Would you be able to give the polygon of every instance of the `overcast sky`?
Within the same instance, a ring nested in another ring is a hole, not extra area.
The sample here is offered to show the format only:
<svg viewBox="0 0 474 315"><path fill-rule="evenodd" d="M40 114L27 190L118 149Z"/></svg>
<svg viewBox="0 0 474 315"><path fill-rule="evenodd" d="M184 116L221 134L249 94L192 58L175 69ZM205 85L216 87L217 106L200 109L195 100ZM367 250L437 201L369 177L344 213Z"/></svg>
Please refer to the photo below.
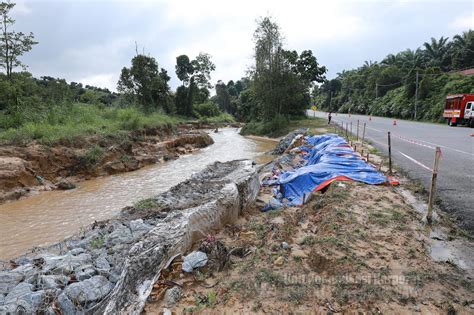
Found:
<svg viewBox="0 0 474 315"><path fill-rule="evenodd" d="M330 69L327 76L331 78L344 69L356 68L366 60L378 61L388 54L409 48L415 49L432 37L452 36L468 29L474 29L474 0L453 1L425 0L358 1L244 0L223 1L193 0L188 1L172 0L164 1L128 0L18 0L13 14L17 21L15 28L20 31L32 31L39 42L23 59L35 76L47 75L115 90L121 67L128 66L135 52L135 40L146 53L155 57L161 67L165 68L172 77L171 85L174 89L179 83L174 72L176 56L186 54L193 59L200 51L211 54L217 70L212 74L212 81L239 79L252 62L252 36L258 17L270 14L281 27L287 49L303 50L311 49L320 63Z"/></svg>

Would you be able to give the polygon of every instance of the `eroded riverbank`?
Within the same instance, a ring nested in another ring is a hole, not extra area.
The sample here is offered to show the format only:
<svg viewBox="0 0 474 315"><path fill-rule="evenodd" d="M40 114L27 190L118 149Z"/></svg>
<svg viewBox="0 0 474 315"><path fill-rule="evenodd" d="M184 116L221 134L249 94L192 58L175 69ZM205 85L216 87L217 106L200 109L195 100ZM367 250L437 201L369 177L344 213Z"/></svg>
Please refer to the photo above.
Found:
<svg viewBox="0 0 474 315"><path fill-rule="evenodd" d="M61 240L82 229L91 223L109 218L118 213L120 209L137 201L160 193L184 180L214 161L226 161L242 158L253 159L262 164L272 158L262 154L273 148L275 143L271 141L248 139L239 135L236 128L221 129L218 133L209 133L215 143L207 147L165 163L147 166L136 171L118 174L81 182L76 189L65 191L48 191L37 194L28 198L0 205L0 259L5 260L21 254L32 247L44 245Z"/></svg>
<svg viewBox="0 0 474 315"><path fill-rule="evenodd" d="M172 126L165 126L121 133L114 135L95 135L65 140L49 145L40 144L33 141L25 145L1 145L0 150L0 204L7 201L29 196L41 191L60 190L66 190L74 188L76 182L98 177L132 171L148 165L175 159L179 156L190 153L213 143L212 138L205 132L197 130L193 126L183 125L178 127Z"/></svg>

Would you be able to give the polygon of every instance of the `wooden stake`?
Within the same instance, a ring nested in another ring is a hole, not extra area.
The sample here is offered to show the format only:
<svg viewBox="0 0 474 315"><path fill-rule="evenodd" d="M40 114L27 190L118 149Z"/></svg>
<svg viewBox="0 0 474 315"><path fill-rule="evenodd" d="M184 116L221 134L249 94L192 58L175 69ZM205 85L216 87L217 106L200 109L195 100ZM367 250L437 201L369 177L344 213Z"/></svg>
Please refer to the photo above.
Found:
<svg viewBox="0 0 474 315"><path fill-rule="evenodd" d="M436 147L436 149L434 163L432 174L431 186L430 188L428 205L427 220L427 221L430 225L432 221L432 211L435 193L436 191L436 186L439 163L439 160L441 156L441 151L440 147Z"/></svg>
<svg viewBox="0 0 474 315"><path fill-rule="evenodd" d="M352 120L350 123L350 134L351 136L353 131L352 126Z"/></svg>
<svg viewBox="0 0 474 315"><path fill-rule="evenodd" d="M363 129L362 142L362 146L364 144L365 136L366 124L364 121Z"/></svg>
<svg viewBox="0 0 474 315"><path fill-rule="evenodd" d="M357 135L356 138L358 142L359 140L359 120L357 120Z"/></svg>
<svg viewBox="0 0 474 315"><path fill-rule="evenodd" d="M389 175L392 175L392 167L391 150L391 135L389 131L388 134L388 146L389 162Z"/></svg>
<svg viewBox="0 0 474 315"><path fill-rule="evenodd" d="M367 152L367 163L369 163L369 152Z"/></svg>

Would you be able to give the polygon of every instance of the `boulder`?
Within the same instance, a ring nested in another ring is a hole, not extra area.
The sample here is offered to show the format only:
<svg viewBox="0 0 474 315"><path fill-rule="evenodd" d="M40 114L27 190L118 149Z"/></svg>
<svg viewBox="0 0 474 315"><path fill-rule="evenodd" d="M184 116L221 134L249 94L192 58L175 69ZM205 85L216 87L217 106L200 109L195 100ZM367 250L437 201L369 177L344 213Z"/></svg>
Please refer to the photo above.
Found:
<svg viewBox="0 0 474 315"><path fill-rule="evenodd" d="M57 302L57 304L62 314L76 314L76 308L75 306L65 293L61 293L58 297Z"/></svg>
<svg viewBox="0 0 474 315"><path fill-rule="evenodd" d="M182 290L180 287L176 286L166 290L164 297L164 302L165 306L170 307L175 305L180 299L182 295Z"/></svg>
<svg viewBox="0 0 474 315"><path fill-rule="evenodd" d="M16 286L9 292L5 298L5 302L6 304L14 302L21 297L32 292L34 287L32 284L28 284L28 283L24 282L20 283Z"/></svg>
<svg viewBox="0 0 474 315"><path fill-rule="evenodd" d="M68 252L72 255L75 256L76 256L81 254L85 252L85 249L80 247L76 247L78 248L74 248Z"/></svg>
<svg viewBox="0 0 474 315"><path fill-rule="evenodd" d="M28 170L30 166L28 162L20 158L16 157L12 157L0 156L0 190L7 190L12 189L18 187L26 187L38 185L38 182L33 174Z"/></svg>
<svg viewBox="0 0 474 315"><path fill-rule="evenodd" d="M106 257L103 254L96 259L94 263L96 268L100 271L104 271L109 272L111 268L110 264Z"/></svg>
<svg viewBox="0 0 474 315"><path fill-rule="evenodd" d="M19 273L20 273L26 278L30 277L36 273L37 272L33 264L29 263L27 264L21 265L16 268L12 270L12 272Z"/></svg>
<svg viewBox="0 0 474 315"><path fill-rule="evenodd" d="M6 294L12 289L16 286L24 279L24 275L23 274L19 272L15 272L3 271L4 272L0 272L0 295Z"/></svg>
<svg viewBox="0 0 474 315"><path fill-rule="evenodd" d="M44 275L39 277L39 285L45 289L50 289L63 288L69 283L70 279L69 277L60 275Z"/></svg>
<svg viewBox="0 0 474 315"><path fill-rule="evenodd" d="M133 241L133 237L131 232L129 228L126 226L120 223L117 222L113 224L114 229L113 229L112 233L110 233L107 239L107 245L112 246L116 245L120 245L129 243Z"/></svg>
<svg viewBox="0 0 474 315"><path fill-rule="evenodd" d="M130 229L132 233L134 238L136 238L140 237L152 229L152 226L143 222L143 219L138 219L130 222Z"/></svg>
<svg viewBox="0 0 474 315"><path fill-rule="evenodd" d="M68 298L72 301L83 305L92 302L101 300L105 296L112 290L112 284L104 276L98 275L86 280L80 282L74 283L66 287L65 291Z"/></svg>
<svg viewBox="0 0 474 315"><path fill-rule="evenodd" d="M76 279L80 281L82 281L91 278L95 275L96 275L96 271L93 267L92 265L85 265L75 269Z"/></svg>
<svg viewBox="0 0 474 315"><path fill-rule="evenodd" d="M56 184L57 189L62 190L69 190L77 188L75 187L77 186L73 183L67 180L62 180Z"/></svg>
<svg viewBox="0 0 474 315"><path fill-rule="evenodd" d="M29 292L17 298L15 302L9 304L15 305L16 313L19 314L34 314L41 310L43 303L45 299L45 291L41 290L42 291Z"/></svg>

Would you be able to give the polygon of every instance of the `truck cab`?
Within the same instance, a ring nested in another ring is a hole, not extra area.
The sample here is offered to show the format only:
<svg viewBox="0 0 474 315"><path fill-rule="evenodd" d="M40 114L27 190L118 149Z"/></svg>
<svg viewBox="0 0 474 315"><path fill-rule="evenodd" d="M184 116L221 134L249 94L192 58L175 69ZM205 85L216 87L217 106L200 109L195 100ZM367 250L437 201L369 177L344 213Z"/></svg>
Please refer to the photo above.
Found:
<svg viewBox="0 0 474 315"><path fill-rule="evenodd" d="M450 126L463 125L467 125L474 128L474 94L456 94L454 95L449 95L446 97L445 108L443 114L443 116L446 120Z"/></svg>

